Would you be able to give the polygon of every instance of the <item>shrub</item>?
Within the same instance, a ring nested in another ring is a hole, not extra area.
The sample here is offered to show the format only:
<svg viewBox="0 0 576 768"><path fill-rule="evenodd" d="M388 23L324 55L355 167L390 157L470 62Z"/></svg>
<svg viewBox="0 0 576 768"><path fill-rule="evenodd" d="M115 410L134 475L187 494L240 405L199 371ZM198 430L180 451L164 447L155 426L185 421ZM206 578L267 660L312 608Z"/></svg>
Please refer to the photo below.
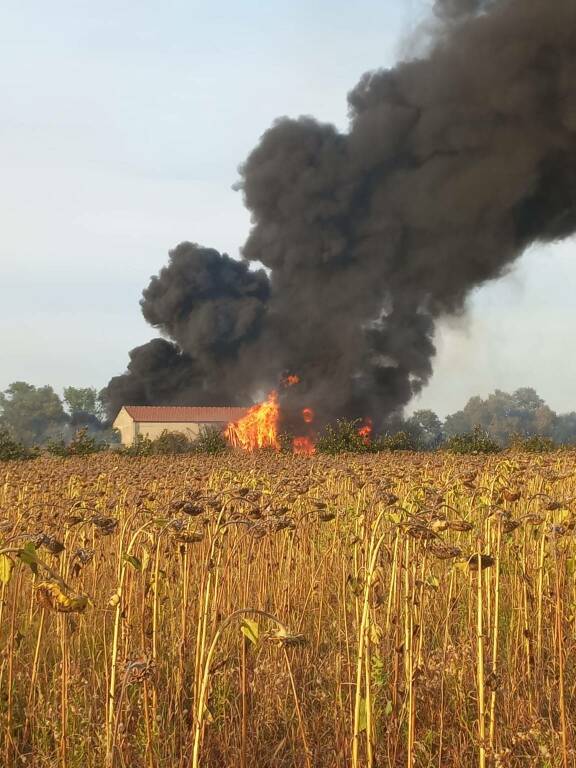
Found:
<svg viewBox="0 0 576 768"><path fill-rule="evenodd" d="M44 450L53 455L62 457L75 456L85 456L100 452L106 449L106 445L93 436L89 434L86 427L77 430L74 436L68 444L62 439L50 439L43 447Z"/></svg>
<svg viewBox="0 0 576 768"><path fill-rule="evenodd" d="M0 461L17 460L22 460L34 458L37 455L35 451L29 449L14 439L6 428L0 427Z"/></svg>
<svg viewBox="0 0 576 768"><path fill-rule="evenodd" d="M218 454L227 450L229 446L223 434L216 427L201 428L199 435L194 438L184 433L165 430L161 435L153 440L143 435L138 435L132 445L122 449L122 454L130 456L171 455L200 453L205 454Z"/></svg>
<svg viewBox="0 0 576 768"><path fill-rule="evenodd" d="M385 435L379 438L374 442L372 450L377 451L414 451L418 448L416 440L413 435L405 431L401 431L394 434Z"/></svg>
<svg viewBox="0 0 576 768"><path fill-rule="evenodd" d="M473 431L452 436L445 443L445 449L452 453L459 454L487 454L500 452L501 446L484 430L480 426L476 426Z"/></svg>
<svg viewBox="0 0 576 768"><path fill-rule="evenodd" d="M42 450L43 450L52 455L57 456L64 457L68 455L67 447L65 441L62 439L57 439L54 438L49 440L42 446Z"/></svg>
<svg viewBox="0 0 576 768"><path fill-rule="evenodd" d="M558 447L552 439L544 436L536 435L528 436L514 435L510 442L510 448L513 450L536 453L545 453L554 451L558 449Z"/></svg>
<svg viewBox="0 0 576 768"><path fill-rule="evenodd" d="M89 434L87 428L83 427L77 431L67 447L67 455L72 456L84 456L100 452L106 448L105 444L101 443L97 438Z"/></svg>
<svg viewBox="0 0 576 768"><path fill-rule="evenodd" d="M179 432L175 432L164 430L159 437L151 441L152 445L151 453L158 455L166 455L192 453L195 450L193 441L186 434Z"/></svg>
<svg viewBox="0 0 576 768"><path fill-rule="evenodd" d="M139 456L148 456L153 454L153 441L148 437L141 435L137 435L134 441L131 445L127 446L121 448L121 453L128 456L138 457Z"/></svg>
<svg viewBox="0 0 576 768"><path fill-rule="evenodd" d="M217 454L225 452L229 449L229 445L221 430L214 427L205 427L200 429L198 437L194 440L193 445L194 450L200 453L207 454Z"/></svg>
<svg viewBox="0 0 576 768"><path fill-rule="evenodd" d="M360 420L344 420L337 420L335 425L328 425L317 441L316 448L317 452L333 455L346 452L365 453L373 450L372 443L366 441L358 432L361 423Z"/></svg>

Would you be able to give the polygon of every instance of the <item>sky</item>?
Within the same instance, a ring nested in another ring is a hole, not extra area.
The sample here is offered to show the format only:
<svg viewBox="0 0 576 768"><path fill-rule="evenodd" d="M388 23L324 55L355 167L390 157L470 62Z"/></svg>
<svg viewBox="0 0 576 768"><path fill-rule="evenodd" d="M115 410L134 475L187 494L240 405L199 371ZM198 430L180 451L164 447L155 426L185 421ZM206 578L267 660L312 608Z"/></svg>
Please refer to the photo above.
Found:
<svg viewBox="0 0 576 768"><path fill-rule="evenodd" d="M0 16L0 391L16 380L55 386L101 386L126 368L128 350L157 335L139 315L140 291L167 261L167 251L185 239L237 256L250 228L249 216L234 185L238 167L277 116L309 114L347 129L346 95L366 70L389 66L415 52L422 43L428 0L291 0L198 2L194 0L65 0L2 0ZM410 408L433 408L442 416L459 409L474 395L532 385L556 411L576 410L576 356L572 353L575 331L576 245L570 241L527 252L507 276L473 293L464 316L443 320L436 336L438 353L433 378Z"/></svg>

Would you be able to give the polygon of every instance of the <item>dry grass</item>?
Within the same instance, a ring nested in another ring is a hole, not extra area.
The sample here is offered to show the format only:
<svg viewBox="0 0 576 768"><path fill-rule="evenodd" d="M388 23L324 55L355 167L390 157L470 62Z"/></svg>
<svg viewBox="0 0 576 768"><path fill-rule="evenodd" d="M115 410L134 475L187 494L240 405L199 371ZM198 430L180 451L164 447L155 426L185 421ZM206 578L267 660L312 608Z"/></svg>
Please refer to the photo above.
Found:
<svg viewBox="0 0 576 768"><path fill-rule="evenodd" d="M47 460L0 465L0 625L0 763L7 766L114 768L201 766L338 768L368 766L573 766L574 750L576 599L573 507L576 499L576 454L455 458L444 455L388 455L340 458L263 455L212 458L128 458L106 455L87 459Z"/></svg>

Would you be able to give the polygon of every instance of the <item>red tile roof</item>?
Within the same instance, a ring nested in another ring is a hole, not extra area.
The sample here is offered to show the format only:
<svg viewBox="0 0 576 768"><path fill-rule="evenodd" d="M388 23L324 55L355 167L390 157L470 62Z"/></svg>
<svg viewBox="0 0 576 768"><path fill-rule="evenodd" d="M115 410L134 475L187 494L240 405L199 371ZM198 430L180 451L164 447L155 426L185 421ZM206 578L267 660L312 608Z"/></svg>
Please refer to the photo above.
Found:
<svg viewBox="0 0 576 768"><path fill-rule="evenodd" d="M232 407L197 407L175 406L123 406L127 413L137 422L180 422L203 423L228 423L237 421L247 414L248 408Z"/></svg>

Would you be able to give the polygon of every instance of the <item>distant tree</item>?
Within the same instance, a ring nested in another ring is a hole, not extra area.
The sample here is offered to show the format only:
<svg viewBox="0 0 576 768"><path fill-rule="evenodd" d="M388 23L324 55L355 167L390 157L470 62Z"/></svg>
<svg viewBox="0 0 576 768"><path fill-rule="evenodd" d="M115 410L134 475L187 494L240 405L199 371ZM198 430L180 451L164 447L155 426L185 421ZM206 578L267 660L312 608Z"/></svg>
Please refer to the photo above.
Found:
<svg viewBox="0 0 576 768"><path fill-rule="evenodd" d="M554 431L552 437L557 444L564 445L572 445L576 444L576 412L571 412L566 414L562 414L557 417Z"/></svg>
<svg viewBox="0 0 576 768"><path fill-rule="evenodd" d="M81 413L99 418L102 414L101 404L99 398L98 391L94 387L80 388L69 386L64 389L64 401L71 416Z"/></svg>
<svg viewBox="0 0 576 768"><path fill-rule="evenodd" d="M54 434L66 424L68 418L63 408L61 400L50 386L36 387L25 382L13 382L0 396L0 422L11 430L16 439L28 445L44 441L48 437Z"/></svg>
<svg viewBox="0 0 576 768"><path fill-rule="evenodd" d="M477 396L470 399L464 409L448 416L444 424L444 430L447 436L451 436L471 432L478 426L501 444L507 443L513 435L527 436L534 435L553 437L558 417L544 402L532 388L521 388L511 394L497 390L484 400Z"/></svg>
<svg viewBox="0 0 576 768"><path fill-rule="evenodd" d="M544 401L536 392L533 388L524 387L526 388L520 388L515 391L512 396L512 400L520 410L529 411L535 411L545 405Z"/></svg>
<svg viewBox="0 0 576 768"><path fill-rule="evenodd" d="M435 448L440 444L443 434L443 427L440 419L435 412L429 409L422 409L415 412L408 420L406 425L409 432L422 447L427 448Z"/></svg>
<svg viewBox="0 0 576 768"><path fill-rule="evenodd" d="M555 431L558 419L558 417L556 413L546 405L543 405L534 411L532 422L527 427L525 431L526 434L534 434L548 437L552 437Z"/></svg>
<svg viewBox="0 0 576 768"><path fill-rule="evenodd" d="M443 428L445 435L450 436L466 433L471 429L471 423L472 419L469 413L464 410L461 410L447 416L444 421Z"/></svg>

